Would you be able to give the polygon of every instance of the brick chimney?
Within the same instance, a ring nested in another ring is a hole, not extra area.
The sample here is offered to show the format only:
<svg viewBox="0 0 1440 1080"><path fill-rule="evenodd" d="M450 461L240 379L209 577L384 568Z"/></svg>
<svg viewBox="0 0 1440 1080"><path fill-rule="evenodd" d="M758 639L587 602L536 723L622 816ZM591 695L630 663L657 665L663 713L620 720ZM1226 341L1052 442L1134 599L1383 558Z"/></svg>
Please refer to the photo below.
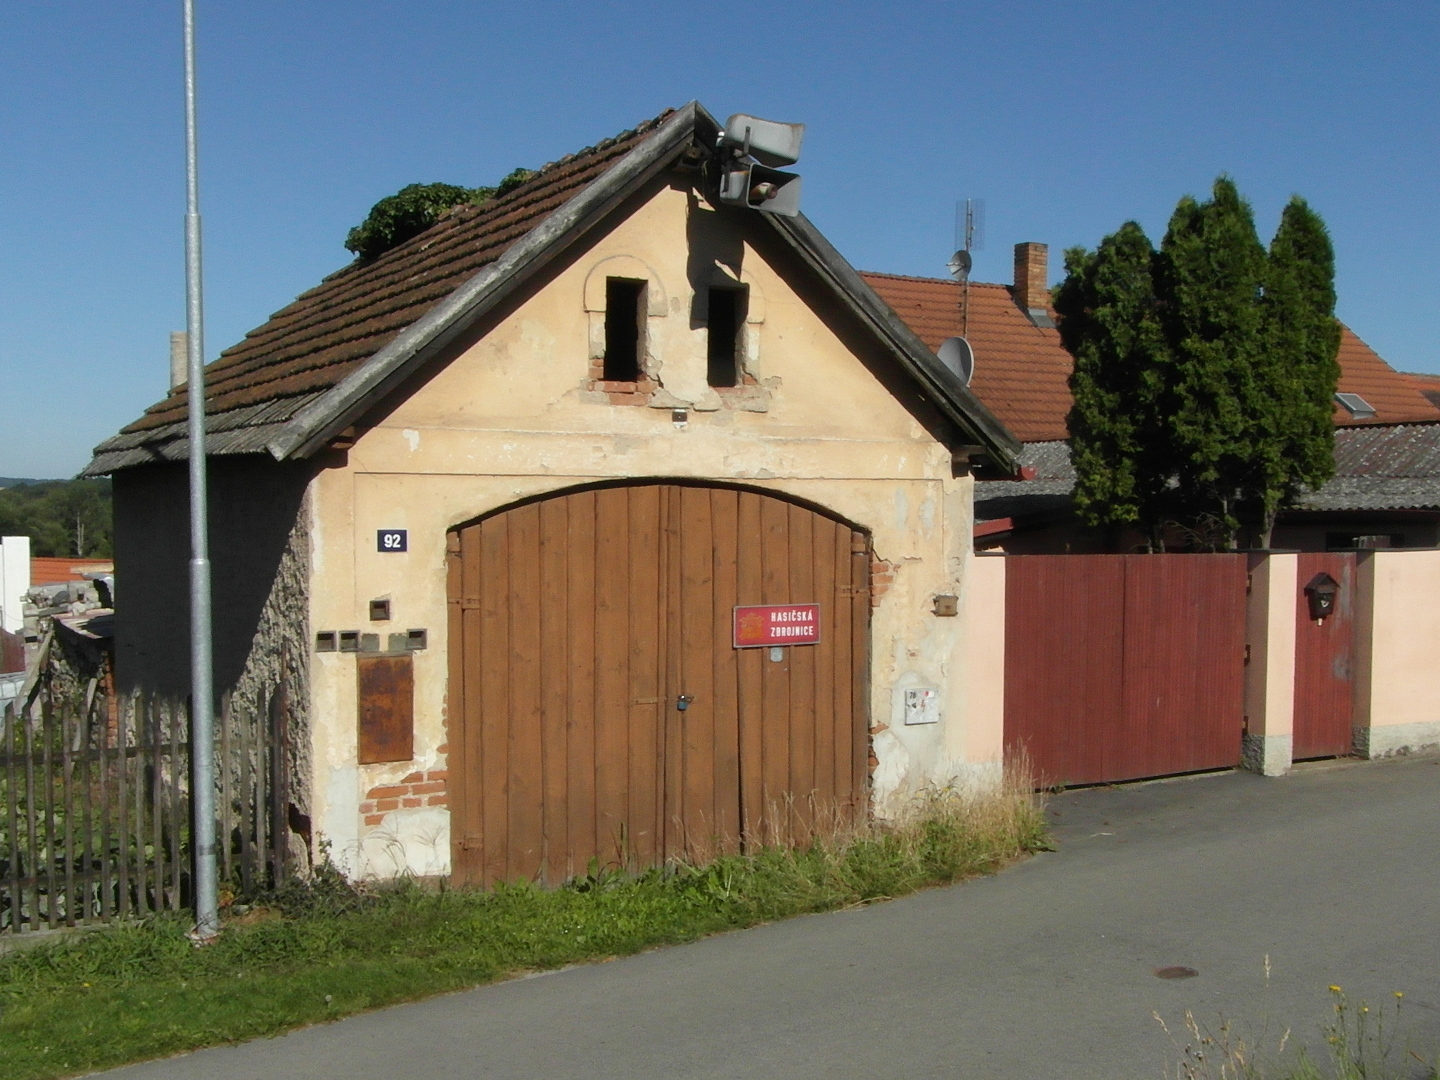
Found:
<svg viewBox="0 0 1440 1080"><path fill-rule="evenodd" d="M1050 295L1048 287L1048 246L1042 243L1025 242L1016 244L1014 248L1014 293L1017 304L1028 312L1036 311L1048 314Z"/></svg>

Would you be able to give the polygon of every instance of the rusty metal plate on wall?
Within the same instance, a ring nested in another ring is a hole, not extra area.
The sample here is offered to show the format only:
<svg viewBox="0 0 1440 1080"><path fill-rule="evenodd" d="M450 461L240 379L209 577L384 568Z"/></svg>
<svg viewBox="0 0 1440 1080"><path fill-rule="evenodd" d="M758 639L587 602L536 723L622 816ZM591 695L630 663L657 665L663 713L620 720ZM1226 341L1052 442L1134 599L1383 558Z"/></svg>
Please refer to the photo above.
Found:
<svg viewBox="0 0 1440 1080"><path fill-rule="evenodd" d="M412 656L362 655L357 658L358 684L358 724L359 762L363 764L408 761L413 757L413 660Z"/></svg>

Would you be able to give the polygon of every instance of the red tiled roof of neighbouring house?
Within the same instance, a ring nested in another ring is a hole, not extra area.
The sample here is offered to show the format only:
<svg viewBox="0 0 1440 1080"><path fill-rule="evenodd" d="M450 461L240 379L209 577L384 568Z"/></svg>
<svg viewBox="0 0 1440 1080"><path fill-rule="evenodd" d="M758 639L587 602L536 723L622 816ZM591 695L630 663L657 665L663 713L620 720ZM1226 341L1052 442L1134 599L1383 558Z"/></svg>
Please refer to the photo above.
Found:
<svg viewBox="0 0 1440 1080"><path fill-rule="evenodd" d="M84 580L85 573L114 573L114 564L112 560L51 557L32 557L30 561L30 578L32 586L63 583Z"/></svg>
<svg viewBox="0 0 1440 1080"><path fill-rule="evenodd" d="M1407 372L1403 374L1416 386L1424 397L1433 404L1440 408L1440 374Z"/></svg>
<svg viewBox="0 0 1440 1080"><path fill-rule="evenodd" d="M970 284L968 338L975 355L975 369L970 388L1023 443L1067 438L1066 416L1072 403L1068 383L1072 363L1055 329L1037 327L1015 303L1009 286L975 283ZM948 337L961 335L961 286L954 281L866 272L860 274L933 351Z"/></svg>
<svg viewBox="0 0 1440 1080"><path fill-rule="evenodd" d="M1337 389L1341 392L1358 394L1377 412L1374 418L1357 421L1337 405L1336 410L1336 423L1341 426L1372 425L1440 421L1440 408L1423 394L1412 378L1395 370L1347 327L1343 327L1339 355L1341 375Z"/></svg>
<svg viewBox="0 0 1440 1080"><path fill-rule="evenodd" d="M1014 301L1010 286L970 283L968 339L976 357L971 389L1024 443L1066 439L1066 417L1072 402L1068 382L1073 364L1055 329L1036 327ZM1358 421L1337 404L1334 419L1339 426L1376 425L1440 421L1440 402L1433 402L1422 393L1416 379L1394 370L1348 328L1342 328L1339 391L1358 394L1377 411L1374 417ZM961 286L954 281L863 272L862 276L931 349L937 349L946 338L961 335Z"/></svg>

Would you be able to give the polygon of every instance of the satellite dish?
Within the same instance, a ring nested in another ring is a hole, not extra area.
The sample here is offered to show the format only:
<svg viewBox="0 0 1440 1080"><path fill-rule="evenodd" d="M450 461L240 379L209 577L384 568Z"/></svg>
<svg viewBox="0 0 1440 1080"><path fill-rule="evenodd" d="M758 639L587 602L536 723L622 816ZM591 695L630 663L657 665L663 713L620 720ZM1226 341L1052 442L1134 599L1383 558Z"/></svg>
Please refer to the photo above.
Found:
<svg viewBox="0 0 1440 1080"><path fill-rule="evenodd" d="M950 274L958 281L966 281L973 265L973 259L971 253L968 249L962 249L955 252L947 264Z"/></svg>
<svg viewBox="0 0 1440 1080"><path fill-rule="evenodd" d="M946 367L956 374L964 385L968 386L973 375L975 362L972 348L964 337L951 337L944 341L937 352L937 356Z"/></svg>

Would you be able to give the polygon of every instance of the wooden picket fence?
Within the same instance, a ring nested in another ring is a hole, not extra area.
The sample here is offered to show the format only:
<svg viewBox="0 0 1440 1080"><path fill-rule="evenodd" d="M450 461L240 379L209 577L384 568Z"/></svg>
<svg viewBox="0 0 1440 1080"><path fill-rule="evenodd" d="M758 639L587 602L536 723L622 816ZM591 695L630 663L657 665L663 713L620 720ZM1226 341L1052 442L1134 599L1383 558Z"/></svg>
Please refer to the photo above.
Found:
<svg viewBox="0 0 1440 1080"><path fill-rule="evenodd" d="M81 692L61 692L47 679L5 710L0 738L0 936L183 909L191 905L193 874L190 818L191 768L188 704L140 695L116 698L105 694L95 679ZM228 889L241 896L274 885L284 874L288 840L284 814L283 691L267 696L272 706L262 715L226 707L220 712L216 743L220 874Z"/></svg>

